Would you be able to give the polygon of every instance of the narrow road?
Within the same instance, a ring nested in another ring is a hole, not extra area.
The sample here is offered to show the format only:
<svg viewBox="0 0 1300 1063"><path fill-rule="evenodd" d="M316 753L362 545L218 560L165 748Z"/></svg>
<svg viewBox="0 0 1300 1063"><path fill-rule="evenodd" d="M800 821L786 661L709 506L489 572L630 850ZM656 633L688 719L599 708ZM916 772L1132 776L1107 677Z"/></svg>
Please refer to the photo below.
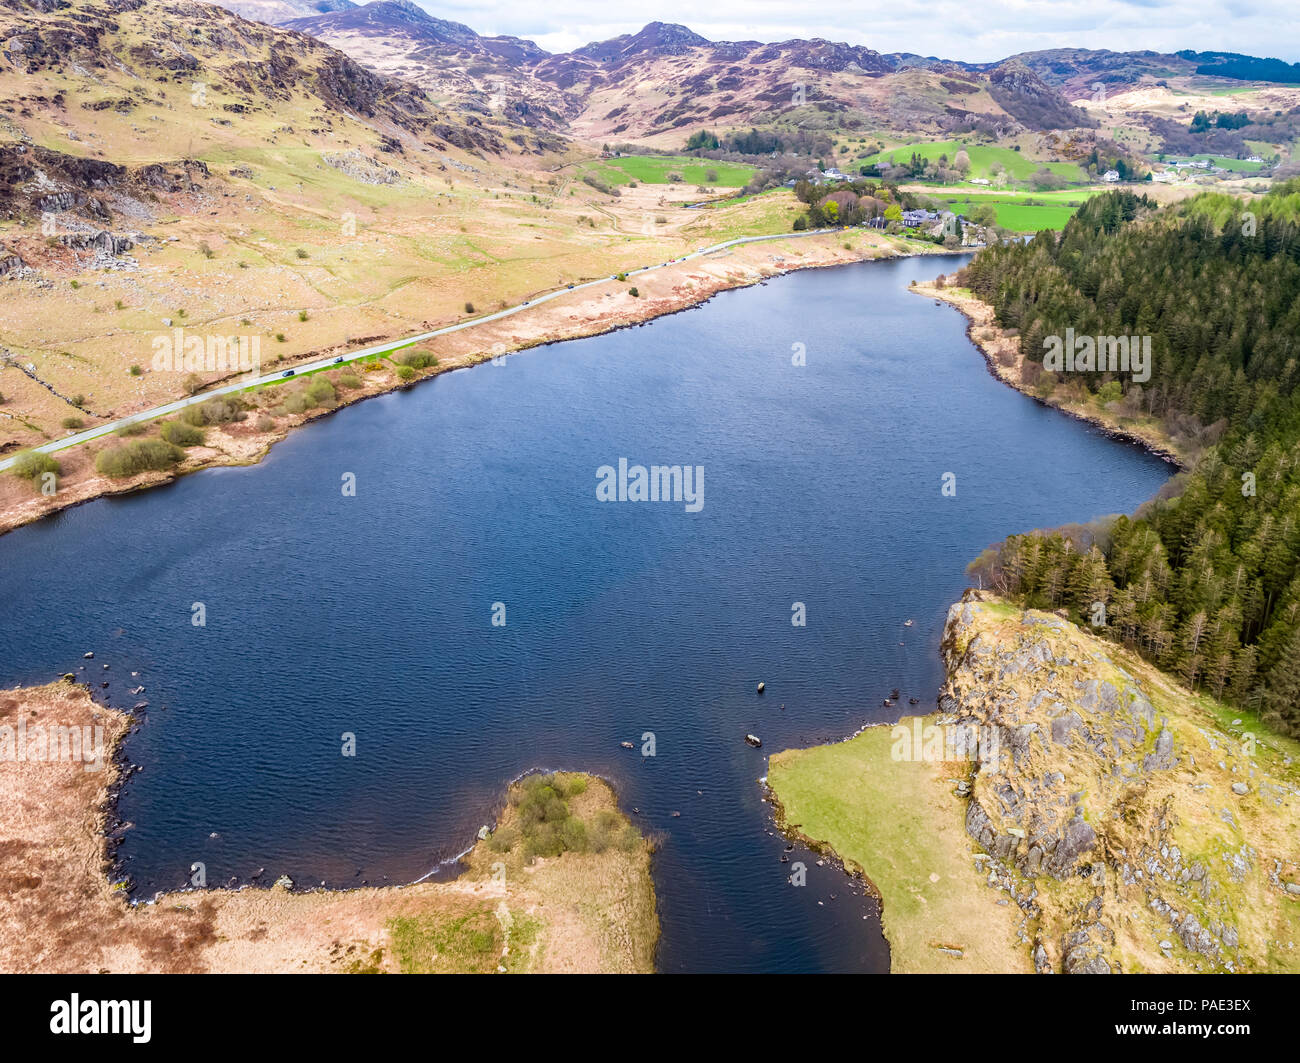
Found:
<svg viewBox="0 0 1300 1063"><path fill-rule="evenodd" d="M218 397L243 391L290 377L387 353L403 347L507 317L576 291L606 283L613 278L604 277L549 292L507 309L394 341L353 351L343 355L324 359L199 393L32 448L36 452L51 454L116 432L119 428L165 416ZM738 238L704 248L662 263L627 271L626 276L631 277L702 257L742 244L828 234L839 230L827 228L796 233L786 233ZM0 472L12 467L18 455L0 461Z"/></svg>

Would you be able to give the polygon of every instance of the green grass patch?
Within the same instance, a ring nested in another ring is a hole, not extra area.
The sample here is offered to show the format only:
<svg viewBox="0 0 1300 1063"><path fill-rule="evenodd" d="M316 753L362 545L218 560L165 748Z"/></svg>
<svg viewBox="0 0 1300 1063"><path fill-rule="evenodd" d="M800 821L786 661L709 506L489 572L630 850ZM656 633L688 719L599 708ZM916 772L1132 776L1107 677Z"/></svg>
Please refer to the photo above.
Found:
<svg viewBox="0 0 1300 1063"><path fill-rule="evenodd" d="M669 184L671 173L680 176L684 184L726 187L743 187L755 175L756 169L749 165L715 161L687 156L634 156L601 160L583 167L582 174L592 174L605 183L612 186L626 185L633 181L645 184ZM717 181L707 180L710 173L717 174Z"/></svg>

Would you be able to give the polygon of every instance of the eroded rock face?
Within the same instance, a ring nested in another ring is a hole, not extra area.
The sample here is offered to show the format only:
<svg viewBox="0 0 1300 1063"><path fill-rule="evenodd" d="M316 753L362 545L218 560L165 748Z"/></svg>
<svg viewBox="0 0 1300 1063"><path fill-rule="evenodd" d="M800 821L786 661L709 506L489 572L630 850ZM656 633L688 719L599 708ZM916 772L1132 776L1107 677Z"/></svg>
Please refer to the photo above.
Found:
<svg viewBox="0 0 1300 1063"><path fill-rule="evenodd" d="M1169 770L1176 760L1172 733L1162 729L1151 754L1145 752L1156 718L1155 709L1130 676L1112 665L1113 678L1065 678L1071 663L1051 636L1065 634L1067 623L1047 614L1024 614L1021 637L1013 644L998 643L975 629L976 597L955 605L950 612L943 646L950 677L941 705L954 714L956 725L987 729L994 754L981 760L966 818L966 831L987 850L1029 877L1046 874L1062 879L1076 873L1099 841L1092 820L1110 809L1105 795L1112 782L1123 786L1154 770Z"/></svg>
<svg viewBox="0 0 1300 1063"><path fill-rule="evenodd" d="M1111 973L1128 969L1239 970L1250 966L1243 931L1243 897L1294 905L1289 887L1296 855L1260 850L1278 838L1293 836L1300 789L1289 775L1269 778L1250 746L1255 736L1226 734L1185 694L1168 688L1111 644L1051 613L1017 610L980 591L969 591L949 612L942 647L949 679L939 699L938 725L980 734L971 777L953 792L965 804L964 831L981 851L976 866L989 887L1005 892L1031 920L1026 931L1036 971ZM1279 819L1257 834L1241 810L1266 794ZM1262 921L1263 953L1278 947L1266 937L1279 924Z"/></svg>

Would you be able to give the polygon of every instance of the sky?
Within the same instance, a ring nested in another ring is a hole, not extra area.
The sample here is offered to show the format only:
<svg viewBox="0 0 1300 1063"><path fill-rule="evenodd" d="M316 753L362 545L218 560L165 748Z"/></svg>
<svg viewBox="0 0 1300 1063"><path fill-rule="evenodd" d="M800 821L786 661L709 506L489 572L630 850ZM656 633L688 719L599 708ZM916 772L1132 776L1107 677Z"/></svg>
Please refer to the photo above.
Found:
<svg viewBox="0 0 1300 1063"><path fill-rule="evenodd" d="M982 0L899 0L869 4L856 0L713 0L707 3L691 0L547 0L543 3L514 0L416 0L435 16L465 23L482 35L507 34L530 38L551 52L564 52L589 42L634 32L650 21L677 22L712 40L780 40L817 37L863 45L881 52L909 52L971 62L991 62L1019 52L1058 47L1078 47L1171 52L1183 49L1229 51L1300 62L1300 20L1294 0Z"/></svg>

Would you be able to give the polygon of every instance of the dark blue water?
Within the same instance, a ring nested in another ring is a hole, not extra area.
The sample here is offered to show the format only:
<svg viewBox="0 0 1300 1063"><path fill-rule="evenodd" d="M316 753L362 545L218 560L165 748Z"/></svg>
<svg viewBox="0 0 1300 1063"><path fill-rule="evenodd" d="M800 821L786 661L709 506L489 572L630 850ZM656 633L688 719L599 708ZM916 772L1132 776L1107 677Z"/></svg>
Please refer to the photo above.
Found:
<svg viewBox="0 0 1300 1063"><path fill-rule="evenodd" d="M112 704L133 705L125 686L143 683L151 709L126 751L144 770L126 785L118 811L133 824L120 853L141 897L184 884L191 861L204 861L212 884L286 872L299 884L408 883L468 846L512 777L535 767L588 769L611 777L643 829L664 832L655 868L663 931L659 963L664 970L885 970L888 960L872 906L831 869L809 862L809 886L792 888L759 786L768 751L835 738L891 713L880 702L893 686L931 706L942 677L936 650L945 610L965 586L964 566L987 544L1009 533L1132 509L1160 487L1168 466L997 384L966 337L959 314L904 291L909 279L955 268L947 259L886 262L796 273L637 329L531 351L348 408L293 435L257 467L205 472L158 491L86 505L0 538L0 686L39 681L82 665L97 681L107 662ZM619 461L705 466L704 505L597 502L596 468ZM618 746L655 733L653 760ZM339 755L343 731L357 735L357 757ZM791 626L792 602L806 603L807 627ZM943 473L956 473L957 497L940 494ZM506 627L491 626L493 602L506 604ZM191 625L193 602L205 603L207 627ZM340 492L345 472L357 475L357 497ZM807 366L791 366L793 343L805 345ZM743 744L746 731L762 736L763 751Z"/></svg>

